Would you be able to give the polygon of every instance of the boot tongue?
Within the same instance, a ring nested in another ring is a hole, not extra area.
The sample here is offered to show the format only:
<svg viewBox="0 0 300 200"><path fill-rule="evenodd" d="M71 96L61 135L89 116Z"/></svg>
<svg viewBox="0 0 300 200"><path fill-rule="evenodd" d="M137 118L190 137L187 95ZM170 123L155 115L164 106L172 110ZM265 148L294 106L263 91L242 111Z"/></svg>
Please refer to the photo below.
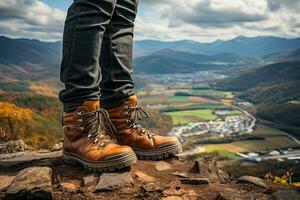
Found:
<svg viewBox="0 0 300 200"><path fill-rule="evenodd" d="M137 106L137 96L135 95L131 96L130 96L128 100L128 103L131 104L129 105L134 107Z"/></svg>
<svg viewBox="0 0 300 200"><path fill-rule="evenodd" d="M98 100L87 100L89 101L84 101L83 106L84 106L88 107L89 111L94 111L98 109L99 107L100 109L100 101Z"/></svg>

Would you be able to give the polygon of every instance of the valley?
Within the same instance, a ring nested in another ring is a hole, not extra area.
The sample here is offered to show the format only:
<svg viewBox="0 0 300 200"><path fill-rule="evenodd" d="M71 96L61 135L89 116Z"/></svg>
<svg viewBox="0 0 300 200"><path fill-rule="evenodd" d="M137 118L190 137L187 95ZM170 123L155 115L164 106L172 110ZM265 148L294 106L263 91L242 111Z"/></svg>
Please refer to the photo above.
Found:
<svg viewBox="0 0 300 200"><path fill-rule="evenodd" d="M229 159L249 160L257 162L263 160L261 157L266 155L265 159L277 159L281 160L286 159L300 159L298 150L300 146L299 140L285 131L279 130L272 126L261 123L262 119L258 116L255 104L253 104L240 98L241 92L216 89L209 86L213 82L227 76L220 71L216 72L210 72L202 71L191 74L188 73L179 75L167 74L151 76L150 83L146 88L138 90L137 93L140 97L141 104L146 107L156 110L172 118L173 128L168 134L175 135L180 138L186 151L182 154L186 156L191 156L203 153L217 152L223 157ZM274 150L279 152L274 156L268 154ZM202 73L205 75L203 79L196 75ZM140 78L147 78L143 74ZM180 81L176 82L176 81L180 75Z"/></svg>
<svg viewBox="0 0 300 200"><path fill-rule="evenodd" d="M300 38L289 39L272 37L238 37L227 41L217 41L210 43L201 43L184 40L171 42L155 41L135 41L134 50L135 54L134 63L135 92L139 98L139 103L149 114L152 118L144 119L140 122L149 129L156 130L163 135L173 134L179 137L185 149L182 155L188 158L196 158L203 154L213 154L217 153L224 162L232 163L240 162L231 166L233 174L246 173L261 176L270 169L267 161L275 163L273 169L277 170L279 164L285 165L279 169L286 169L298 165L299 160L300 116L300 81L299 73L300 65ZM63 86L59 79L59 68L61 57L61 42L47 42L25 39L13 39L0 36L0 46L3 51L0 55L0 102L21 109L26 108L32 112L32 116L27 122L15 122L15 137L23 139L25 143L36 149L49 149L53 143L60 141L63 136L61 121L62 106L57 97L59 91ZM5 120L0 121L1 140L6 141L9 128ZM243 172L239 168L240 164L244 166ZM254 173L254 164L258 170Z"/></svg>

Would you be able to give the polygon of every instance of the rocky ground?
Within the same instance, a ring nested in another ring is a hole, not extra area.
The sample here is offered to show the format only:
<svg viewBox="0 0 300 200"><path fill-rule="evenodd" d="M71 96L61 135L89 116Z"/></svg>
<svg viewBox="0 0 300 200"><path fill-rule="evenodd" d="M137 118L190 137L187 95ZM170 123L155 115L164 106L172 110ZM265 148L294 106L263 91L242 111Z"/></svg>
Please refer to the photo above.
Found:
<svg viewBox="0 0 300 200"><path fill-rule="evenodd" d="M239 178L229 177L227 173L221 169L215 157L208 156L199 158L192 161L185 161L181 159L172 159L165 161L139 161L130 168L124 170L116 173L105 173L101 174L84 171L82 167L78 166L71 166L67 165L60 159L61 151L56 147L56 151L50 152L46 151L34 152L25 151L13 153L2 153L0 156L0 199L70 199L74 200L79 199L107 199L111 200L116 199L167 199L171 200L184 199L250 199L257 199L261 200L266 199L289 200L300 199L300 188L290 186L274 184L272 182L255 177L247 176L243 176Z"/></svg>

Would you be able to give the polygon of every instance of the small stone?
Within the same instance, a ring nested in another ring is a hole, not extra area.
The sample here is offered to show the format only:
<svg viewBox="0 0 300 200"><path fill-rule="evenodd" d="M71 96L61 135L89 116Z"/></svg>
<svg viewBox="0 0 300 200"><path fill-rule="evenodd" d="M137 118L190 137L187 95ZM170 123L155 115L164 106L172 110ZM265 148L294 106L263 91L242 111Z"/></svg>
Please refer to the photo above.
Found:
<svg viewBox="0 0 300 200"><path fill-rule="evenodd" d="M155 178L146 174L142 172L137 171L137 172L134 173L138 180L142 182L155 182L156 180Z"/></svg>
<svg viewBox="0 0 300 200"><path fill-rule="evenodd" d="M189 177L187 173L183 172L173 172L172 174L181 178L188 178Z"/></svg>
<svg viewBox="0 0 300 200"><path fill-rule="evenodd" d="M195 160L193 167L189 170L192 172L200 174L202 177L206 177L209 178L210 182L215 183L223 183L227 180L228 174L220 169L219 164L218 166L217 158L214 156L203 156L205 157L201 157Z"/></svg>
<svg viewBox="0 0 300 200"><path fill-rule="evenodd" d="M168 170L172 169L170 164L164 161L160 161L155 164L155 168L157 171L161 171Z"/></svg>
<svg viewBox="0 0 300 200"><path fill-rule="evenodd" d="M56 143L52 145L50 149L51 149L52 153L54 151L58 151L62 150L63 146L63 142L58 142L60 143Z"/></svg>
<svg viewBox="0 0 300 200"><path fill-rule="evenodd" d="M272 194L273 198L273 199L278 200L299 200L300 198L300 193L295 190L280 190Z"/></svg>
<svg viewBox="0 0 300 200"><path fill-rule="evenodd" d="M27 168L19 172L13 180L6 192L5 198L8 199L52 199L53 196L52 191L52 172L51 168L47 167L30 167L32 168Z"/></svg>
<svg viewBox="0 0 300 200"><path fill-rule="evenodd" d="M0 175L0 191L2 191L2 190L7 188L11 183L14 178L14 176Z"/></svg>
<svg viewBox="0 0 300 200"><path fill-rule="evenodd" d="M237 183L251 183L260 187L267 188L266 184L265 183L263 180L257 177L249 176L244 176L240 177L237 181Z"/></svg>
<svg viewBox="0 0 300 200"><path fill-rule="evenodd" d="M82 181L83 185L84 186L88 186L95 182L96 180L96 176L93 174L83 177L83 183Z"/></svg>
<svg viewBox="0 0 300 200"><path fill-rule="evenodd" d="M53 164L54 163L60 163L61 161L61 151L58 151L54 152L45 153L31 152L22 152L10 154L0 154L0 169L10 169L18 165L25 165L30 163L30 166L48 166Z"/></svg>
<svg viewBox="0 0 300 200"><path fill-rule="evenodd" d="M164 196L181 196L185 194L188 194L190 196L197 196L197 193L193 190L187 190L183 188L171 188L173 187L169 188L163 191Z"/></svg>
<svg viewBox="0 0 300 200"><path fill-rule="evenodd" d="M195 160L194 163L193 167L192 167L191 171L201 174L206 174L210 173L214 171L216 171L216 169L218 169L216 158L217 157L204 156L206 157L201 157Z"/></svg>
<svg viewBox="0 0 300 200"><path fill-rule="evenodd" d="M63 190L71 192L76 192L78 190L78 186L75 184L71 182L64 182L60 183L60 184Z"/></svg>
<svg viewBox="0 0 300 200"><path fill-rule="evenodd" d="M196 185L209 184L210 182L208 178L183 178L185 179L180 179L180 182L184 184Z"/></svg>
<svg viewBox="0 0 300 200"><path fill-rule="evenodd" d="M146 184L145 184L141 187L146 191L150 192L159 191L163 191L162 187L160 185L153 183L148 183Z"/></svg>
<svg viewBox="0 0 300 200"><path fill-rule="evenodd" d="M95 192L96 192L112 191L119 188L123 186L129 186L133 184L133 180L131 175L130 172L125 172L121 173L105 173L101 174L100 179L98 183L95 188Z"/></svg>

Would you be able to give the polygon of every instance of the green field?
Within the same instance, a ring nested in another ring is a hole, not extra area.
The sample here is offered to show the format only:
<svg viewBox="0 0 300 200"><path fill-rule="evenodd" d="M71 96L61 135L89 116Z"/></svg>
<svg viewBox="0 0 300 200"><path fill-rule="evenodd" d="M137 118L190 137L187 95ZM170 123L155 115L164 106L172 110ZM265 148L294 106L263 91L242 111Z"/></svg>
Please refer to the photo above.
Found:
<svg viewBox="0 0 300 200"><path fill-rule="evenodd" d="M255 130L254 135L258 135L266 137L265 138L265 140L253 140L239 141L230 143L222 144L213 144L205 145L206 150L207 152L211 152L216 151L220 153L220 155L223 155L230 158L230 153L245 152L253 152L259 150L270 150L280 148L299 147L299 144L298 144L287 136L282 131L274 129L269 127L263 126L257 126L259 127ZM230 151L229 156L225 155L229 153Z"/></svg>
<svg viewBox="0 0 300 200"><path fill-rule="evenodd" d="M188 96L171 96L168 100L169 103L184 102L190 102L190 99L189 101Z"/></svg>
<svg viewBox="0 0 300 200"><path fill-rule="evenodd" d="M218 118L217 116L213 114L213 110L207 109L201 109L197 110L188 110L169 112L163 112L166 114L171 116L173 121L173 124L176 125L185 125L191 122L204 121L215 120Z"/></svg>
<svg viewBox="0 0 300 200"><path fill-rule="evenodd" d="M233 96L232 92L223 91L211 89L193 89L194 90L190 90L188 93L192 95L195 95L199 96L203 95L208 96L213 96L225 98L233 98Z"/></svg>
<svg viewBox="0 0 300 200"><path fill-rule="evenodd" d="M220 109L225 108L227 107L223 104L216 104L200 103L193 103L191 106L194 108L198 108L198 109L202 108L203 109Z"/></svg>
<svg viewBox="0 0 300 200"><path fill-rule="evenodd" d="M218 152L221 157L225 158L234 159L239 158L235 155L236 154L228 150L221 148L210 146L208 147L206 147L206 152L209 153L214 152Z"/></svg>

